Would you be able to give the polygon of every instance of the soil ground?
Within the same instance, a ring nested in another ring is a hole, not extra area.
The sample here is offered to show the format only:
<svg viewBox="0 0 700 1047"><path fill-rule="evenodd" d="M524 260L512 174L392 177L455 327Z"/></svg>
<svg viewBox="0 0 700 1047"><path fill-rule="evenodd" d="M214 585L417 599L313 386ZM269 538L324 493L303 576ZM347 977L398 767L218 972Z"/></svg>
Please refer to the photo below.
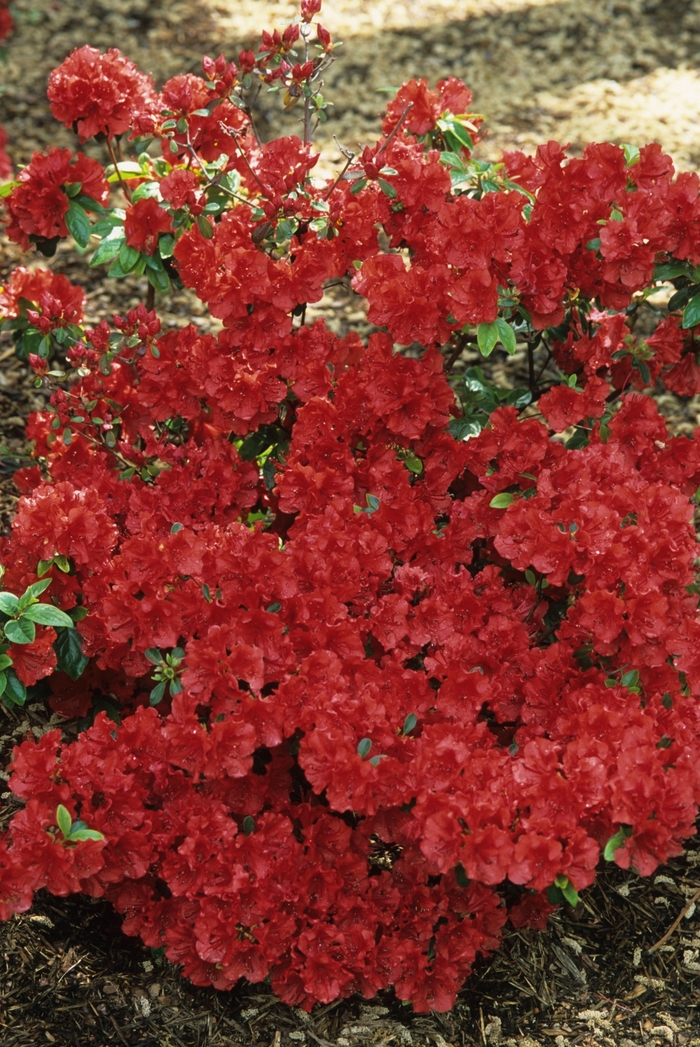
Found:
<svg viewBox="0 0 700 1047"><path fill-rule="evenodd" d="M480 962L450 1015L414 1016L388 993L372 1001L350 1000L317 1008L310 1016L279 1004L264 986L224 993L191 987L169 963L121 933L118 919L106 904L79 897L60 899L40 894L32 911L0 925L0 1047L34 1047L39 1044L151 1047L206 1047L375 1044L500 1047L652 1047L700 1047L700 845L693 841L688 851L646 882L616 868L606 869L576 908L556 913L545 932L511 932L496 956ZM700 0L374 0L326 0L322 20L344 44L326 78L325 95L334 102L333 117L317 139L331 165L339 155L331 135L353 150L376 136L383 89L413 76L461 76L474 90L476 111L485 114L491 131L480 152L492 158L508 147L529 150L552 136L578 150L588 140L660 141L682 169L700 168ZM11 152L17 165L50 144L74 147L73 135L54 124L44 96L47 74L75 46L118 47L160 82L177 72L198 70L202 53L233 57L265 27L287 25L297 5L281 0L15 0L16 25L1 72L0 120L9 131ZM24 449L23 427L27 414L43 403L6 342L0 345L0 437L10 453L0 460L0 526L6 526L14 505L10 476ZM52 264L88 290L88 322L135 305L145 292L138 282L103 281L66 251L59 251ZM0 764L6 767L12 745L29 732L46 730L46 715L40 706L9 713L0 705ZM700 421L700 398L685 402L663 394L660 403L677 431L691 431ZM165 323L182 324L193 315L206 322L202 305L185 292L172 299ZM21 259L12 245L0 241L0 281ZM273 102L263 99L261 116L271 129L282 130ZM5 792L0 820L4 824L14 807ZM334 304L354 323L350 302Z"/></svg>

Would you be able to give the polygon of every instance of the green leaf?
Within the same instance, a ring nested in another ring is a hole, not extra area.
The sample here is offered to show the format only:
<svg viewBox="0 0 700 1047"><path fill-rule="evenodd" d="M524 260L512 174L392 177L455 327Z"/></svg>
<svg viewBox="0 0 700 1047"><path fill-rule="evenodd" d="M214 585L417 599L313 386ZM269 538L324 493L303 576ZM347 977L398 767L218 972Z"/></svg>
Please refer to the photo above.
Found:
<svg viewBox="0 0 700 1047"><path fill-rule="evenodd" d="M636 686L639 680L639 670L630 670L622 675L621 680L621 685L628 688L631 687Z"/></svg>
<svg viewBox="0 0 700 1047"><path fill-rule="evenodd" d="M480 418L469 417L457 418L452 418L448 426L448 430L453 437L458 441L465 441L471 438L479 435L487 420L484 415Z"/></svg>
<svg viewBox="0 0 700 1047"><path fill-rule="evenodd" d="M694 285L680 289L673 294L668 303L668 308L669 312L673 312L685 306L696 294L697 289Z"/></svg>
<svg viewBox="0 0 700 1047"><path fill-rule="evenodd" d="M633 831L631 826L621 825L617 833L612 836L607 842L603 851L604 860L609 861L614 861L614 857L615 851L624 845L625 840L631 836Z"/></svg>
<svg viewBox="0 0 700 1047"><path fill-rule="evenodd" d="M498 317L495 322L498 332L498 336L506 351L509 355L513 355L516 350L516 336L511 326L503 318Z"/></svg>
<svg viewBox="0 0 700 1047"><path fill-rule="evenodd" d="M160 236L158 243L158 250L161 258L163 259L172 257L176 241L175 237L170 234L165 234Z"/></svg>
<svg viewBox="0 0 700 1047"><path fill-rule="evenodd" d="M3 702L7 705L16 705L20 706L24 705L27 697L27 693L25 685L19 680L14 669L8 668L6 672L6 685L3 694Z"/></svg>
<svg viewBox="0 0 700 1047"><path fill-rule="evenodd" d="M153 198L160 199L160 187L158 181L149 181L141 184L133 191L131 203L134 203L146 198Z"/></svg>
<svg viewBox="0 0 700 1047"><path fill-rule="evenodd" d="M157 705L162 699L165 693L166 683L165 681L161 681L154 687L150 693L149 700L149 704L153 706Z"/></svg>
<svg viewBox="0 0 700 1047"><path fill-rule="evenodd" d="M10 181L0 185L0 199L10 196L14 189L22 183L15 181Z"/></svg>
<svg viewBox="0 0 700 1047"><path fill-rule="evenodd" d="M89 660L82 652L82 638L75 628L69 629L61 629L53 646L57 659L57 669L67 674L72 680L76 680L81 676L88 664Z"/></svg>
<svg viewBox="0 0 700 1047"><path fill-rule="evenodd" d="M688 303L684 308L681 325L684 330L695 326L700 322L700 294L696 294Z"/></svg>
<svg viewBox="0 0 700 1047"><path fill-rule="evenodd" d="M110 173L106 174L107 182L118 182L120 173L123 180L143 177L148 172L144 172L142 165L134 161L122 161L117 164L115 168L112 164L105 170Z"/></svg>
<svg viewBox="0 0 700 1047"><path fill-rule="evenodd" d="M351 195L357 195L366 186L368 181L366 177L362 177L355 181L350 190Z"/></svg>
<svg viewBox="0 0 700 1047"><path fill-rule="evenodd" d="M397 192L394 186L384 179L382 177L378 178L378 183L382 191L385 195L391 199L397 199Z"/></svg>
<svg viewBox="0 0 700 1047"><path fill-rule="evenodd" d="M65 222L69 231L78 245L84 248L88 245L91 234L91 226L89 218L84 208L71 199L69 208L64 217Z"/></svg>
<svg viewBox="0 0 700 1047"><path fill-rule="evenodd" d="M140 252L135 248L123 242L118 253L119 264L123 273L127 274L134 269L140 257Z"/></svg>
<svg viewBox="0 0 700 1047"><path fill-rule="evenodd" d="M6 591L0 592L0 611L5 614L12 617L18 613L20 608L19 599L14 595Z"/></svg>
<svg viewBox="0 0 700 1047"><path fill-rule="evenodd" d="M462 888L468 888L470 881L462 864L460 862L455 868L455 878L458 885Z"/></svg>
<svg viewBox="0 0 700 1047"><path fill-rule="evenodd" d="M669 281L682 276L690 276L692 270L692 266L689 262L681 261L671 261L666 263L662 263L656 266L654 270L653 277L654 281Z"/></svg>
<svg viewBox="0 0 700 1047"><path fill-rule="evenodd" d="M105 839L104 835L95 830L87 829L77 829L73 828L70 833L68 838L72 841L78 841L78 842L90 840L101 841Z"/></svg>
<svg viewBox="0 0 700 1047"><path fill-rule="evenodd" d="M366 496L367 507L366 512L370 515L379 509L380 505L380 499L374 495L368 494Z"/></svg>
<svg viewBox="0 0 700 1047"><path fill-rule="evenodd" d="M414 713L410 713L406 716L402 730L402 735L407 736L414 729L417 724L417 717Z"/></svg>
<svg viewBox="0 0 700 1047"><path fill-rule="evenodd" d="M496 322L490 323L482 323L477 326L477 341L479 349L484 357L488 357L492 352L500 337L500 333Z"/></svg>
<svg viewBox="0 0 700 1047"><path fill-rule="evenodd" d="M80 194L75 198L75 202L84 208L88 212L97 214L101 216L108 216L109 212L97 201L93 198L84 194Z"/></svg>
<svg viewBox="0 0 700 1047"><path fill-rule="evenodd" d="M195 223L202 237L207 240L211 240L214 235L214 228L208 219L201 215L195 219Z"/></svg>
<svg viewBox="0 0 700 1047"><path fill-rule="evenodd" d="M568 877L559 874L555 879L555 886L561 891L563 896L570 905L575 906L579 903L579 896Z"/></svg>
<svg viewBox="0 0 700 1047"><path fill-rule="evenodd" d="M357 748L357 751L363 761L370 752L372 744L371 740L368 738L364 738L359 741Z"/></svg>
<svg viewBox="0 0 700 1047"><path fill-rule="evenodd" d="M69 838L72 825L72 818L65 805L59 804L56 811L56 823L64 838Z"/></svg>
<svg viewBox="0 0 700 1047"><path fill-rule="evenodd" d="M638 147L628 143L622 143L622 148L625 156L626 166L629 167L640 161L640 151Z"/></svg>
<svg viewBox="0 0 700 1047"><path fill-rule="evenodd" d="M503 492L498 494L490 501L489 506L493 508L499 508L497 509L505 508L511 504L514 500L513 494L509 492Z"/></svg>
<svg viewBox="0 0 700 1047"><path fill-rule="evenodd" d="M163 659L160 650L156 648L149 648L144 651L144 657L152 664L157 666L163 664Z"/></svg>
<svg viewBox="0 0 700 1047"><path fill-rule="evenodd" d="M467 131L455 117L449 117L449 118L438 120L437 123L438 128L448 137L453 137L456 141L452 145L458 149L463 146L470 150L473 149L473 140Z"/></svg>
<svg viewBox="0 0 700 1047"><path fill-rule="evenodd" d="M25 610L23 618L44 626L73 628L73 622L69 615L58 608L48 604L34 604Z"/></svg>
<svg viewBox="0 0 700 1047"><path fill-rule="evenodd" d="M423 462L417 457L412 455L407 458L404 463L407 469L414 474L419 475L423 472Z"/></svg>
<svg viewBox="0 0 700 1047"><path fill-rule="evenodd" d="M155 268L148 263L148 259L146 259L147 271L146 275L148 280L152 285L160 294L165 295L170 291L170 280L158 258L159 267Z"/></svg>
<svg viewBox="0 0 700 1047"><path fill-rule="evenodd" d="M12 619L5 623L4 628L6 639L12 643L19 644L30 644L35 640L36 634L36 630L33 622L23 617L19 619Z"/></svg>
<svg viewBox="0 0 700 1047"><path fill-rule="evenodd" d="M0 654L0 671L4 670L13 664L12 660L9 656L5 654Z"/></svg>
<svg viewBox="0 0 700 1047"><path fill-rule="evenodd" d="M244 817L242 824L242 831L246 836L250 836L255 830L255 821L253 817L249 815Z"/></svg>

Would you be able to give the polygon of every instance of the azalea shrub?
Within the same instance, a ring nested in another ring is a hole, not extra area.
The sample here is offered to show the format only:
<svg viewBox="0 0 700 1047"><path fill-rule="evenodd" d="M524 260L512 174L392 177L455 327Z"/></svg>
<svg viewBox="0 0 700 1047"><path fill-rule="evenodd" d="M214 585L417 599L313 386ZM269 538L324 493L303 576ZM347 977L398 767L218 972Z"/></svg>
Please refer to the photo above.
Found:
<svg viewBox="0 0 700 1047"><path fill-rule="evenodd" d="M105 163L65 148L38 153L3 191L7 237L36 255L71 237L91 265L112 277L143 276L150 290L139 307L86 328L84 291L36 262L13 272L0 297L5 326L51 399L27 424L35 460L15 476L22 495L3 554L1 688L6 705L41 700L80 729L29 738L14 750L9 787L22 802L0 843L0 916L28 910L37 889L107 898L124 918L124 931L160 949L196 984L226 988L267 979L283 1001L304 1007L357 993L369 998L390 985L418 1011L450 1009L478 954L496 949L504 924L542 926L556 904L575 904L603 859L647 876L692 837L700 796L700 634L693 511L700 478L700 443L669 431L649 392L658 383L685 397L700 391L695 334L700 316L700 200L697 174L678 173L660 148L591 144L575 159L555 142L493 162L474 156L483 124L460 80L407 82L388 106L378 141L321 176L311 136L328 109L320 89L335 43L317 19L321 0L302 0L300 22L263 35L259 51L203 60L203 75L177 75L159 89L120 52L79 48L50 76L49 97L56 119L105 147ZM193 289L220 325L216 334L192 324L163 331L158 311L173 284ZM254 95L263 85L300 116L300 132L263 142L255 130ZM367 302L369 327L339 336L321 314L338 283ZM514 389L498 386L478 357L513 354L524 375Z"/></svg>

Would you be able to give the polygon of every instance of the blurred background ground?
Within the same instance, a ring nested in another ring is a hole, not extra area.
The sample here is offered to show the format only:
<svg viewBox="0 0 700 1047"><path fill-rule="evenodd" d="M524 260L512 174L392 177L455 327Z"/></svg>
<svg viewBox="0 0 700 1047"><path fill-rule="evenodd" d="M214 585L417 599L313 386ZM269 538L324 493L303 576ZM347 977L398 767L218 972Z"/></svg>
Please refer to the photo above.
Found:
<svg viewBox="0 0 700 1047"><path fill-rule="evenodd" d="M700 924L695 906L700 888L700 854L695 846L646 882L615 868L606 870L577 908L556 914L546 932L511 932L496 957L481 962L451 1015L414 1017L389 996L369 1002L347 1001L316 1009L311 1017L279 1005L264 987L227 993L194 989L150 951L121 934L118 919L101 902L40 896L32 912L0 926L0 1047L28 1047L41 1044L153 1047L228 1047L240 1044L271 1045L445 1044L487 1047L652 1047L700 1047ZM552 137L579 151L588 140L660 141L682 170L700 168L700 0L325 0L322 21L343 45L326 78L325 95L335 103L331 119L317 139L331 165L339 156L331 135L353 150L374 139L385 97L379 92L412 76L461 76L474 91L474 109L486 116L490 132L479 153L493 159L504 149L531 149ZM297 10L295 2L257 0L18 0L12 6L16 24L1 71L0 120L9 131L11 155L18 165L49 145L75 146L74 136L53 122L44 94L48 73L76 46L118 47L160 82L181 71L199 72L201 54L237 56L242 47L254 45L260 28L284 27ZM6 343L0 344L0 437L20 455L25 417L42 402ZM87 287L89 323L114 310L124 312L144 296L138 281L116 284L61 250L51 264ZM5 767L13 744L31 730L43 731L45 715L34 708L10 714L0 705L0 761ZM206 319L202 305L185 292L170 301L165 325ZM261 96L262 114L270 133L294 132L294 113L280 123L275 99ZM0 240L0 282L21 259L14 247ZM669 408L686 430L698 422L696 401ZM14 502L4 484L4 524ZM12 810L5 793L3 817Z"/></svg>

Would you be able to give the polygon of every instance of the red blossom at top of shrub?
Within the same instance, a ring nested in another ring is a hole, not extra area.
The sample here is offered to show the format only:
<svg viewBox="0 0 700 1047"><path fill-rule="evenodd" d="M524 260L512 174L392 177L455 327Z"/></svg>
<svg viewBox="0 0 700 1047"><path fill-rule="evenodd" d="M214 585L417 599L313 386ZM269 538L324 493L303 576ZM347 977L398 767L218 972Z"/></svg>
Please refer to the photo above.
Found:
<svg viewBox="0 0 700 1047"><path fill-rule="evenodd" d="M66 126L74 127L82 142L98 134L104 134L109 139L124 133L132 127L135 115L152 110L158 101L150 79L115 47L102 54L95 48L86 45L73 51L58 68L51 73L47 93L54 117Z"/></svg>
<svg viewBox="0 0 700 1047"><path fill-rule="evenodd" d="M14 27L13 17L7 7L4 5L0 5L0 42L4 41L11 33Z"/></svg>

